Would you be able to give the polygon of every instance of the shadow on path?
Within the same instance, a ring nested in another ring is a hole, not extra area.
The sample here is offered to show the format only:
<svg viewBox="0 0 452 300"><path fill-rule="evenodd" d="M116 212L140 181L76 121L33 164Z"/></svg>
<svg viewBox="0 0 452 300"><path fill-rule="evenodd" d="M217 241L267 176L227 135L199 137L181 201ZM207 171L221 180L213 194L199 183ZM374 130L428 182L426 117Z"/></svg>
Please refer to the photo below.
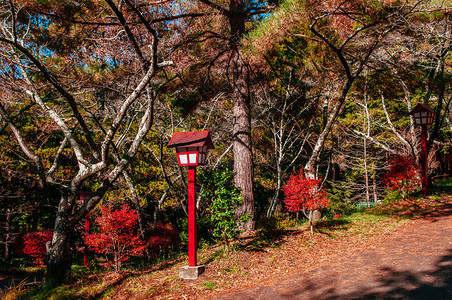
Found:
<svg viewBox="0 0 452 300"><path fill-rule="evenodd" d="M436 262L435 269L431 271L423 272L418 273L406 270L402 270L395 267L384 267L379 269L375 279L366 282L362 282L363 278L348 278L349 286L343 284L344 280L341 278L341 287L334 278L330 278L329 283L326 287L321 284L314 282L310 282L300 288L290 289L281 294L282 298L299 299L315 298L320 299L427 299L448 300L452 299L452 249L450 249L448 255L443 256ZM278 290L278 284L274 287Z"/></svg>
<svg viewBox="0 0 452 300"><path fill-rule="evenodd" d="M394 267L383 267L379 269L373 278L362 278L359 274L351 272L343 276L343 272L337 270L335 275L326 267L289 278L273 285L256 287L248 290L238 291L224 296L217 299L270 299L274 300L279 299L419 299L452 300L452 248L448 254L443 256L437 261L433 270L422 272L415 272Z"/></svg>
<svg viewBox="0 0 452 300"><path fill-rule="evenodd" d="M365 250L351 255L344 253L343 257L336 261L308 272L300 270L300 274L274 282L262 282L261 285L223 295L217 298L234 300L247 299L353 299L417 299L452 300L452 205L444 202L440 209L418 217L393 233L388 238L369 247Z"/></svg>

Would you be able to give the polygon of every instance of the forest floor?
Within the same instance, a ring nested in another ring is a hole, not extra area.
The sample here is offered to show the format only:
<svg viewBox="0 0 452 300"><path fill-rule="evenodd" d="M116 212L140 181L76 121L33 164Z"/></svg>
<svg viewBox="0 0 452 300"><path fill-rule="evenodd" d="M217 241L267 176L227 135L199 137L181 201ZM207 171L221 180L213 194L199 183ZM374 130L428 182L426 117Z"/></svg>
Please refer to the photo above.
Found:
<svg viewBox="0 0 452 300"><path fill-rule="evenodd" d="M32 272L20 271L14 271L10 270L7 272L0 273L0 291L20 286L24 288L39 285L43 283L44 277L44 272L38 272L30 271ZM1 292L0 295L1 297Z"/></svg>
<svg viewBox="0 0 452 300"><path fill-rule="evenodd" d="M280 278L272 282L261 282L252 287L232 292L217 298L226 300L251 299L377 299L419 299L452 300L452 203L444 203L434 211L416 218L384 236L382 240L376 240L371 244L353 253L347 253L333 259L330 263L307 272L302 271L287 278Z"/></svg>
<svg viewBox="0 0 452 300"><path fill-rule="evenodd" d="M366 298L379 299L392 298L425 299L422 295L436 295L436 299L452 299L452 197L443 195L382 205L364 212L334 220L321 220L315 226L315 232L312 236L307 225L281 230L270 225L267 231L241 237L240 241L229 251L219 248L199 249L198 262L206 266L205 272L196 280L183 280L179 278L179 269L188 263L185 257L165 262L147 269L119 273L109 272L93 272L76 275L74 283L51 290L40 288L30 291L20 290L2 295L7 299L15 299L14 295L27 299L243 299L303 299Z"/></svg>

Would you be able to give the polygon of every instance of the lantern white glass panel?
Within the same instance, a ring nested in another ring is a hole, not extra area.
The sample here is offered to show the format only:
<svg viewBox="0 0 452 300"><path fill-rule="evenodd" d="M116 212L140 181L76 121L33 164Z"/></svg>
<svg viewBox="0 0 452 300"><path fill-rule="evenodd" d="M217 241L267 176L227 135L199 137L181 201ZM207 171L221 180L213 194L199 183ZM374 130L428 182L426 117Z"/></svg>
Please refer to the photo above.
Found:
<svg viewBox="0 0 452 300"><path fill-rule="evenodd" d="M189 163L192 164L196 164L197 162L197 153L190 153L188 154L189 156Z"/></svg>
<svg viewBox="0 0 452 300"><path fill-rule="evenodd" d="M434 113L430 112L418 112L413 114L414 120L416 125L430 125L433 123Z"/></svg>
<svg viewBox="0 0 452 300"><path fill-rule="evenodd" d="M180 154L179 157L180 164L183 165L188 164L188 158L187 154Z"/></svg>
<svg viewBox="0 0 452 300"><path fill-rule="evenodd" d="M421 125L421 113L417 112L413 114L415 123L417 125Z"/></svg>

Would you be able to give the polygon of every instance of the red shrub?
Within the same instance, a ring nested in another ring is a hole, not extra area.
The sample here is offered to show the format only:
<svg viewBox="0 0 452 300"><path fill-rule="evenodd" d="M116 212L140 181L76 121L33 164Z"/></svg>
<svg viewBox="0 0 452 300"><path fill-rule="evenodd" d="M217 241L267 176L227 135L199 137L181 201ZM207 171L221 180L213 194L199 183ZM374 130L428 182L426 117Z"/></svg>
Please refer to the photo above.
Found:
<svg viewBox="0 0 452 300"><path fill-rule="evenodd" d="M53 232L49 230L39 230L33 231L27 233L22 237L23 241L23 250L22 248L23 253L28 255L33 258L33 262L37 265L43 265L46 252L46 243L52 239Z"/></svg>
<svg viewBox="0 0 452 300"><path fill-rule="evenodd" d="M291 212L298 212L302 211L305 216L309 219L310 223L311 233L313 233L313 219L315 210L319 210L328 206L329 202L323 189L319 189L320 180L305 178L303 169L301 169L299 174L291 175L289 179L283 187L282 189L286 197L284 201L287 209Z"/></svg>
<svg viewBox="0 0 452 300"><path fill-rule="evenodd" d="M305 178L302 168L299 173L295 175L291 175L289 179L283 187L282 189L286 197L284 201L287 209L291 212L299 212L301 211L321 209L329 205L329 201L326 196L326 193L318 188L321 180L317 180Z"/></svg>
<svg viewBox="0 0 452 300"><path fill-rule="evenodd" d="M108 267L113 265L116 271L119 271L123 262L128 260L133 255L141 254L143 250L146 246L145 242L140 239L137 233L137 225L138 215L135 210L130 209L127 205L123 205L121 209L114 211L109 207L101 206L101 215L95 221L100 227L100 233L87 234L84 239L86 244L94 251L99 254L105 254L108 260L105 265Z"/></svg>
<svg viewBox="0 0 452 300"><path fill-rule="evenodd" d="M418 172L419 166L415 164L414 159L409 156L396 156L390 160L389 172L383 175L382 179L383 183L390 189L396 190L400 190L402 193L402 198L406 198L405 197L406 192L416 189L420 184L420 177Z"/></svg>

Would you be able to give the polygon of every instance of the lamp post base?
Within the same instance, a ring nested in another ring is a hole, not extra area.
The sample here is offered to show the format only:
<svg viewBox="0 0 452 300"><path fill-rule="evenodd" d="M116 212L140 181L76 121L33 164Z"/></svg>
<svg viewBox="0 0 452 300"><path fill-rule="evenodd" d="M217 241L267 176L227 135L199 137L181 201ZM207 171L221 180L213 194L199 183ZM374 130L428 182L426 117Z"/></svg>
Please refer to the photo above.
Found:
<svg viewBox="0 0 452 300"><path fill-rule="evenodd" d="M205 266L203 265L199 265L201 266L196 266L192 267L188 266L185 266L180 269L180 278L185 279L198 279L199 275L203 273L205 269Z"/></svg>

